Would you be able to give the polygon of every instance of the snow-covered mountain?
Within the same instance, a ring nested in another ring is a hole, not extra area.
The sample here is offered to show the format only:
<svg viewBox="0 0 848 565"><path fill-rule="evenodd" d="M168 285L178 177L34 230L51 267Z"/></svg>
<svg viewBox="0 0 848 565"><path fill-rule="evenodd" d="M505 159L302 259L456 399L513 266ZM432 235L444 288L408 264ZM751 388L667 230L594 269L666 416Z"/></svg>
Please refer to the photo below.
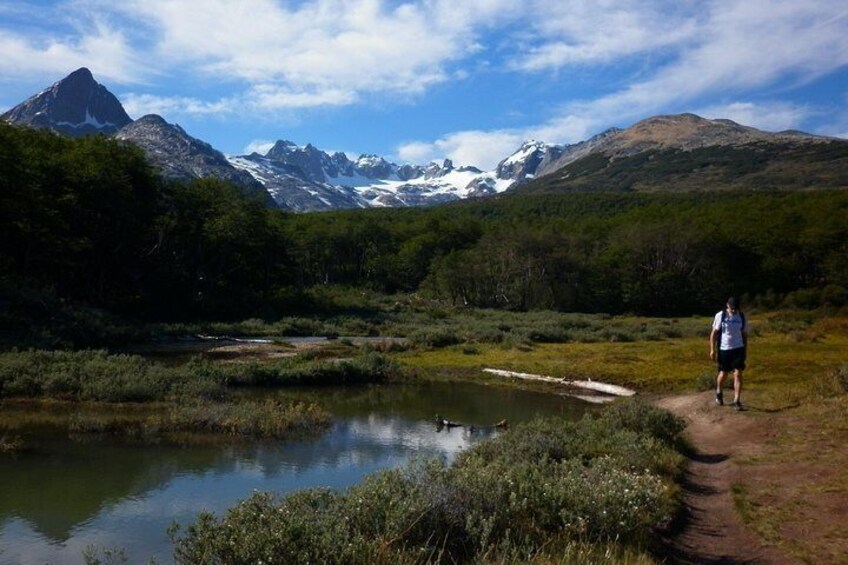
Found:
<svg viewBox="0 0 848 565"><path fill-rule="evenodd" d="M355 160L351 160L343 153L327 153L309 144L302 147L290 141L279 140L265 155L253 154L227 157L233 166L248 172L261 182L281 208L303 211L310 211L357 207L386 207L430 205L503 192L534 177L539 167L561 155L564 147L536 142L527 142L512 155L503 160L494 171L484 172L474 167L456 167L451 160L425 165L398 165L376 155L361 155Z"/></svg>
<svg viewBox="0 0 848 565"><path fill-rule="evenodd" d="M29 127L50 129L59 133L75 137L99 133L111 135L132 121L116 97L103 86L95 81L89 69L82 67L50 87L35 95L0 116L0 120Z"/></svg>
<svg viewBox="0 0 848 565"><path fill-rule="evenodd" d="M256 154L226 157L207 143L191 136L178 125L168 123L160 116L148 115L133 121L113 94L95 80L88 68L80 68L55 84L3 114L0 119L12 124L49 129L65 135L76 136L101 133L138 145L166 177L180 179L218 177L242 186L247 193L266 193L268 203L287 210L304 211L365 207L423 206L503 192L536 176L539 169L562 155L564 147L529 141L500 163L495 170L484 172L469 166L456 166L449 160L425 165L395 164L379 156L364 154L353 160L343 153L327 153L310 144L299 146L290 141L279 141L264 155Z"/></svg>

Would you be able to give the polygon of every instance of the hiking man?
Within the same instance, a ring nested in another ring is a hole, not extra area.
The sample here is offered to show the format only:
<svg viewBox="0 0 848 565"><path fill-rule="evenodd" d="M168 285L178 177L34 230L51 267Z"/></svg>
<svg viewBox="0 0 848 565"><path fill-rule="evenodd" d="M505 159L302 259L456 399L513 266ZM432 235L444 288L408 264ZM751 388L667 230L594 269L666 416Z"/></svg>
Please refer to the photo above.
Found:
<svg viewBox="0 0 848 565"><path fill-rule="evenodd" d="M710 336L710 359L717 361L718 371L716 382L715 402L719 405L724 404L722 387L727 374L732 372L734 379L734 397L733 406L738 411L742 410L741 398L742 386L742 374L746 366L747 326L744 314L739 309L738 300L734 297L729 297L726 303L726 308L715 315Z"/></svg>

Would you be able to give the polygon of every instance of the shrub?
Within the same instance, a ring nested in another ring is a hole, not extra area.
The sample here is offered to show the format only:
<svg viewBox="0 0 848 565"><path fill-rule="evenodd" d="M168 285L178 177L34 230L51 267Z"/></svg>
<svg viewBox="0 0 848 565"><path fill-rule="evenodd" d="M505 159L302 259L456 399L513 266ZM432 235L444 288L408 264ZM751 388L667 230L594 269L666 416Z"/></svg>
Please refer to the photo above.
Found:
<svg viewBox="0 0 848 565"><path fill-rule="evenodd" d="M181 531L173 528L171 533L175 538L174 558L177 563L328 563L366 563L369 552L368 543L352 535L348 518L341 510L343 503L342 495L329 490L314 489L288 496L282 504L274 495L258 493L235 506L218 522L211 513L202 513L196 522L187 528L183 537L176 537Z"/></svg>
<svg viewBox="0 0 848 565"><path fill-rule="evenodd" d="M222 398L225 394L223 373L208 362L193 361L183 367L163 367L137 356L125 355L110 355L104 350L88 350L75 352L30 350L20 352L14 351L0 355L0 397L47 397L61 399L112 402L142 402L164 400L188 396L192 398Z"/></svg>
<svg viewBox="0 0 848 565"><path fill-rule="evenodd" d="M447 328L429 329L417 330L408 336L408 340L414 345L435 348L445 347L458 344L461 340L455 331Z"/></svg>
<svg viewBox="0 0 848 565"><path fill-rule="evenodd" d="M372 383L385 381L396 374L398 367L389 357L376 353L368 353L349 360L318 360L298 358L287 359L269 363L253 363L241 365L235 365L217 369L223 372L226 382L235 386L254 386L331 385Z"/></svg>
<svg viewBox="0 0 848 565"><path fill-rule="evenodd" d="M450 467L437 460L416 460L399 469L380 472L342 493L323 490L307 491L280 498L260 493L233 508L219 520L206 513L175 539L177 561L242 563L269 562L383 563L412 562L450 563L468 561L490 562L538 554L553 541L562 546L592 542L614 546L613 554L622 554L619 547L644 548L656 527L665 524L677 507L668 480L683 468L683 458L672 450L682 428L675 417L638 403L628 403L600 415L572 423L550 418L519 426L464 453Z"/></svg>
<svg viewBox="0 0 848 565"><path fill-rule="evenodd" d="M684 421L670 412L658 408L640 400L633 399L615 403L601 414L600 419L611 428L628 430L649 436L672 446L680 446L685 425Z"/></svg>

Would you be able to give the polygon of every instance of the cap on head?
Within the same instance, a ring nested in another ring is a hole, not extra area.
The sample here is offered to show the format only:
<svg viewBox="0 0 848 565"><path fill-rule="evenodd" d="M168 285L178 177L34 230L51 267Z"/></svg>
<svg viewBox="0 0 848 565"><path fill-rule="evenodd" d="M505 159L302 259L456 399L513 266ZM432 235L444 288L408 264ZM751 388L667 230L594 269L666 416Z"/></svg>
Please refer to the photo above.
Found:
<svg viewBox="0 0 848 565"><path fill-rule="evenodd" d="M732 296L727 299L727 306L733 309L738 309L738 300L734 297Z"/></svg>

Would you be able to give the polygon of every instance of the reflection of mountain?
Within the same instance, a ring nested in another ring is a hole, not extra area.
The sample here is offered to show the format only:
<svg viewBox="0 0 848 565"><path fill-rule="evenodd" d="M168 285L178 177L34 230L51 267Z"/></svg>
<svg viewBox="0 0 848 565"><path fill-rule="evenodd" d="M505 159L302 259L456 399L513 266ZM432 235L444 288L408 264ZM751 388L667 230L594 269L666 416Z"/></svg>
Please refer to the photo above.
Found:
<svg viewBox="0 0 848 565"><path fill-rule="evenodd" d="M82 444L60 441L45 444L39 450L5 462L0 469L0 484L16 486L4 489L0 502L0 525L17 516L27 522L34 531L55 542L64 542L72 536L74 529L130 500L142 501L157 490L173 490L168 485L178 478L182 481L197 481L207 477L239 484L240 497L247 497L252 489L285 491L306 486L325 486L323 482L330 475L334 486L356 483L361 477L363 468L383 468L396 465L415 455L450 457L487 433L470 434L459 429L437 432L434 424L405 418L371 416L339 421L328 434L318 440L284 444L220 449L155 446L124 446L95 442ZM180 508L180 492L172 493L172 503Z"/></svg>
<svg viewBox="0 0 848 565"><path fill-rule="evenodd" d="M4 485L0 499L0 525L13 516L25 519L36 530L52 540L63 541L69 538L74 527L88 520L102 510L128 497L138 496L166 482L179 473L196 472L221 463L225 456L220 450L167 448L144 446L119 446L94 443L80 444L63 441L52 441L41 445L37 452L24 453L17 457L5 460L0 468L0 484Z"/></svg>

